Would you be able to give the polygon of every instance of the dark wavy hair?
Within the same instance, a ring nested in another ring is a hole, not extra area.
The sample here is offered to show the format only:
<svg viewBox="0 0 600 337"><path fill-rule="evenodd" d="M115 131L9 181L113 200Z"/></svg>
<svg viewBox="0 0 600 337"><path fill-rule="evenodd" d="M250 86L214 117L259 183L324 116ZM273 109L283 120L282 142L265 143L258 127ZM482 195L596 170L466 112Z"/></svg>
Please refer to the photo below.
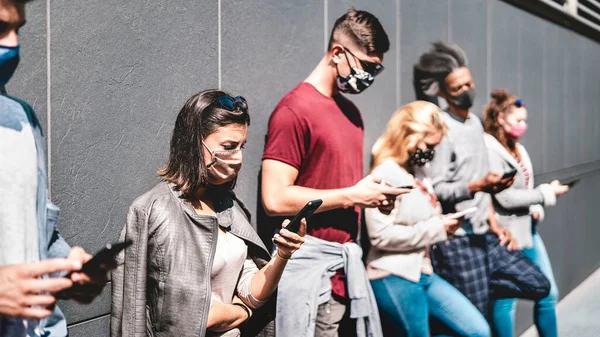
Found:
<svg viewBox="0 0 600 337"><path fill-rule="evenodd" d="M242 107L237 106L231 111L216 101L216 97L231 96L223 91L212 89L200 92L189 98L177 116L171 140L169 159L165 167L158 170L158 174L165 180L174 184L176 189L188 195L200 188L208 187L208 177L203 148L202 141L220 127L235 124L248 126L250 122L247 106Z"/></svg>
<svg viewBox="0 0 600 337"><path fill-rule="evenodd" d="M431 101L431 98L436 96L440 90L444 90L444 82L447 76L455 70L468 65L468 60L465 52L459 46L455 44L438 41L432 44L432 49L422 54L413 68L413 83L417 99Z"/></svg>

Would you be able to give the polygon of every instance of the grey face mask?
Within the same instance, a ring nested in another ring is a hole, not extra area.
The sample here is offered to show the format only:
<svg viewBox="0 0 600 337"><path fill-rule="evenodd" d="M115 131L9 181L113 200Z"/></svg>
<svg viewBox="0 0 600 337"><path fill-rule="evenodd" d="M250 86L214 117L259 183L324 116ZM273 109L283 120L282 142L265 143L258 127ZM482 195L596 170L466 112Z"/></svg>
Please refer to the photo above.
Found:
<svg viewBox="0 0 600 337"><path fill-rule="evenodd" d="M211 163L207 164L208 178L210 184L215 185L221 185L231 181L236 177L242 165L242 154L241 149L217 151L212 151L202 140L202 143L211 154L212 158Z"/></svg>

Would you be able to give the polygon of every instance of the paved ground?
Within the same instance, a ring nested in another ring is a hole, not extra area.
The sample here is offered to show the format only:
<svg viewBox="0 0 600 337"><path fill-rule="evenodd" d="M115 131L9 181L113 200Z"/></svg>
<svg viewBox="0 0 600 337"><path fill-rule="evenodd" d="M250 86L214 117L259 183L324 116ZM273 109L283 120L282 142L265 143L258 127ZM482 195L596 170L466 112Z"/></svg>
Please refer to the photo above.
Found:
<svg viewBox="0 0 600 337"><path fill-rule="evenodd" d="M600 337L600 269L598 269L575 289L560 301L557 308L559 333L561 337ZM523 337L534 337L538 336L536 329L532 327L520 336Z"/></svg>

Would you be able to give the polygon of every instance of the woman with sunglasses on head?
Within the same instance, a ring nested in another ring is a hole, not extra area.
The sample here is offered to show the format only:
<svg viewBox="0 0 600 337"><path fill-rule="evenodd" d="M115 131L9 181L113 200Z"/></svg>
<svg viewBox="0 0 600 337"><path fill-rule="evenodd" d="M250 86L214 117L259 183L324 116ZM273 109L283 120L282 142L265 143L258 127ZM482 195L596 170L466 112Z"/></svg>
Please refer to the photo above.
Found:
<svg viewBox="0 0 600 337"><path fill-rule="evenodd" d="M450 214L444 216L430 180L420 168L434 157L433 148L440 143L447 129L438 106L424 101L415 101L396 111L389 122L383 135L378 139L373 148L373 168L371 174L394 186L414 186L413 192L397 197L393 211L387 215L376 209L365 209L366 224L371 246L367 259L367 270L380 312L385 336L430 336L429 318L442 324L444 331L450 330L450 334L460 336L490 336L490 329L484 317L468 299L449 283L434 273L428 253L429 246L447 239L460 227L460 219L451 219Z"/></svg>
<svg viewBox="0 0 600 337"><path fill-rule="evenodd" d="M534 173L530 158L525 148L519 141L527 129L527 110L522 100L504 90L494 90L491 95L492 99L485 109L484 115L485 142L489 152L490 169L500 174L517 169L516 180L511 187L492 196L498 224L509 230L517 240L524 254L538 266L551 284L550 294L535 303L534 320L540 337L554 337L558 335L555 307L558 296L558 292L548 255L541 237L536 231L536 225L544 219L544 206L554 206L557 197L567 192L569 187L554 181L549 184L542 184L534 188ZM516 299L500 299L495 302L493 310L493 322L495 335L499 337L513 336Z"/></svg>
<svg viewBox="0 0 600 337"><path fill-rule="evenodd" d="M172 136L168 164L157 172L164 180L151 190L135 200L129 211L121 239L134 242L119 258L120 267L113 273L111 336L257 336L273 336L274 299L269 300L276 288L287 261L303 243L306 224L304 220L298 234L282 229L272 238L277 250L272 258L249 222L249 214L232 190L242 163L242 150L245 143L250 120L246 100L241 97L233 97L219 90L206 90L191 97L181 110L177 118Z"/></svg>

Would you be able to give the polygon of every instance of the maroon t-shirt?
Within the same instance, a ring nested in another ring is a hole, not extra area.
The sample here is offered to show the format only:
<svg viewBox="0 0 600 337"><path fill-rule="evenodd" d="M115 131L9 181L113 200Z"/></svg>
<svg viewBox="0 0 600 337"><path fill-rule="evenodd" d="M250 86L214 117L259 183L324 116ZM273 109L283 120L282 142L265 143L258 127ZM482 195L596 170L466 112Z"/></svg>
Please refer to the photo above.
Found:
<svg viewBox="0 0 600 337"><path fill-rule="evenodd" d="M263 159L279 160L298 169L298 176L294 185L317 189L338 189L353 186L363 177L363 142L364 132L363 123L360 113L354 104L340 94L332 98L323 95L310 84L303 82L283 97L270 117L266 144ZM312 215L308 223L308 234L327 241L343 243L356 240L359 227L360 211L358 207L337 209ZM333 294L342 297L346 297L346 292L343 272L338 272L332 279Z"/></svg>

